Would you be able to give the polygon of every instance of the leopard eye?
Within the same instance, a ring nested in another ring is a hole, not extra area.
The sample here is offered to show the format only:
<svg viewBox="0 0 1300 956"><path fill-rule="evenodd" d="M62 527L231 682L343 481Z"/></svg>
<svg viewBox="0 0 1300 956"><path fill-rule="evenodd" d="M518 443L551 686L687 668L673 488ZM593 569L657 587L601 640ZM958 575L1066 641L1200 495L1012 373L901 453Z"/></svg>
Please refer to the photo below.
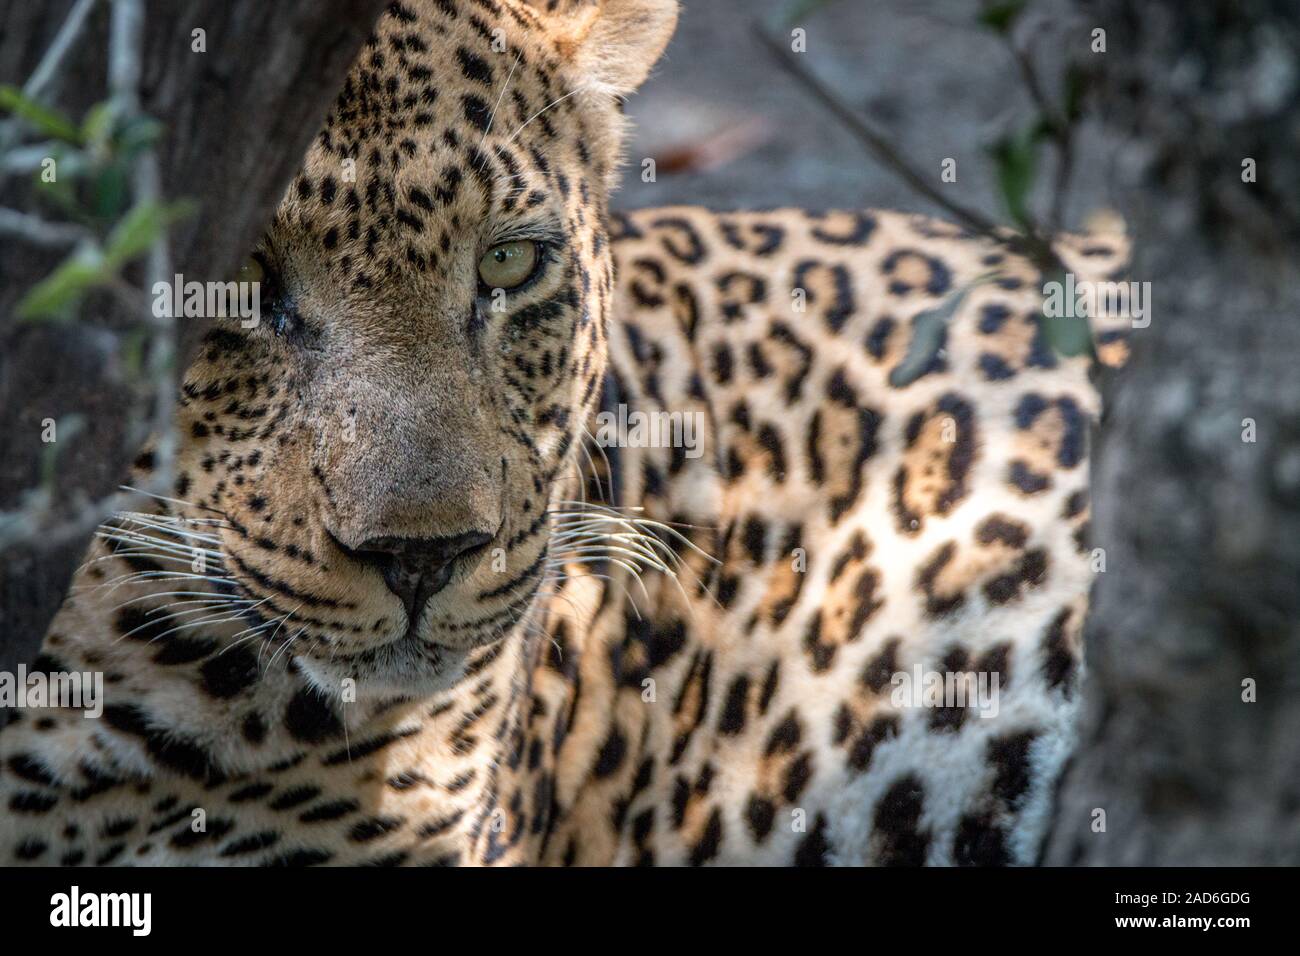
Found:
<svg viewBox="0 0 1300 956"><path fill-rule="evenodd" d="M509 290L520 286L533 275L540 257L538 244L530 239L499 244L491 248L481 259L478 266L479 277L488 288Z"/></svg>
<svg viewBox="0 0 1300 956"><path fill-rule="evenodd" d="M248 305L254 305L256 310L248 314L240 310L241 325L247 329L263 328L278 336L285 336L302 329L302 321L293 305L282 296L273 272L266 264L259 253L246 258L235 276L236 280L243 288L239 289L237 302L229 304L233 308L236 304L241 310Z"/></svg>
<svg viewBox="0 0 1300 956"><path fill-rule="evenodd" d="M241 266L235 279L240 282L261 283L265 281L266 277L264 266L257 258L249 256Z"/></svg>

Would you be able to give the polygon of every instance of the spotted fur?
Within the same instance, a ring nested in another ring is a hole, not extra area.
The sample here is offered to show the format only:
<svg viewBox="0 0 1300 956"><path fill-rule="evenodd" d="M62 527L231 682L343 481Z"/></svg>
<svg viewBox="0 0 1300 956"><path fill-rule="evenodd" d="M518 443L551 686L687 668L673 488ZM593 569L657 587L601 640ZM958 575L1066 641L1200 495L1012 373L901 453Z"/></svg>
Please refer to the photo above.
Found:
<svg viewBox="0 0 1300 956"><path fill-rule="evenodd" d="M221 322L186 375L178 409L179 469L172 499L107 524L46 637L38 669L104 672L108 705L98 721L67 710L28 711L0 735L0 859L37 864L1007 864L1033 861L1075 713L1086 592L1087 433L1099 410L1085 360L1057 356L1042 338L1038 271L992 242L922 217L875 211L723 213L681 208L610 214L607 204L623 131L616 99L643 80L673 29L674 0L525 3L520 0L397 0L379 24L257 251L275 281L261 328ZM401 601L360 547L375 538L437 538L482 535L422 613ZM895 706L891 677L915 667L997 673L1002 690L999 716ZM632 409L701 414L703 456L679 448L594 448L597 412L622 404ZM489 244L520 235L545 242L546 268L497 310L476 283L475 264ZM915 317L965 289L940 350L915 382L890 384L910 348ZM1121 237L1061 238L1058 252L1080 277L1107 278L1124 263ZM1123 344L1106 330L1108 357Z"/></svg>

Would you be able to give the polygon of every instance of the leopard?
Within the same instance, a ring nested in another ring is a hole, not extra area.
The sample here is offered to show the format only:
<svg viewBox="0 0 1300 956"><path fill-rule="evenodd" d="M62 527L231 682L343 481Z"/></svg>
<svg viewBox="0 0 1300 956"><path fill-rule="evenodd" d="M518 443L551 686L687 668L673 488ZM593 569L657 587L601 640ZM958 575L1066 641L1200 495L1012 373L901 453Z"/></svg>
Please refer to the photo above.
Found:
<svg viewBox="0 0 1300 956"><path fill-rule="evenodd" d="M676 27L677 0L395 0L370 35L240 277L261 289L259 321L215 318L179 387L168 447L157 434L133 464L130 487L165 486L101 525L30 670L102 677L99 707L20 707L0 735L0 860L31 865L535 865L618 866L1033 865L1075 735L1083 677L1082 632L1095 563L1089 538L1088 449L1101 412L1096 373L1128 354L1126 323L1096 316L1089 350L1065 355L1043 320L1045 267L1008 239L909 212L610 207L628 134L623 102L650 75ZM1051 238L1053 252L1079 280L1110 281L1127 267L1128 237L1105 225Z"/></svg>

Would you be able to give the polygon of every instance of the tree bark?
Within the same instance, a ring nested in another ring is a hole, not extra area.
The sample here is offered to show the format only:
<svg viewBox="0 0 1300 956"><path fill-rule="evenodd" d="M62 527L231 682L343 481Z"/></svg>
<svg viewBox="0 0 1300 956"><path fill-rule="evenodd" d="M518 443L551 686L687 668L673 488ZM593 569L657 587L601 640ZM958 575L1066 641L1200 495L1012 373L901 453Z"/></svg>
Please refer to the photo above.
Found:
<svg viewBox="0 0 1300 956"><path fill-rule="evenodd" d="M1105 549L1106 572L1098 575L1087 630L1086 712L1079 751L1063 781L1045 860L1055 864L1116 865L1294 864L1300 861L1300 457L1300 209L1300 76L1300 9L1272 0L1212 0L1191 5L1171 0L1098 0L1081 5L1107 33L1109 53L1098 57L1098 111L1119 141L1124 192L1120 203L1136 235L1132 279L1151 282L1154 299L1151 327L1134 331L1134 360L1104 390L1108 408L1093 463L1094 545ZM1246 159L1254 160L1258 181L1242 182Z"/></svg>
<svg viewBox="0 0 1300 956"><path fill-rule="evenodd" d="M198 213L172 229L171 250L175 271L197 281L229 279L251 249L323 121L349 67L385 4L380 0L147 0L141 100L143 110L166 126L158 151L165 199L195 199ZM115 334L145 317L127 315L107 296L92 296L81 309L76 323L56 326L18 323L13 309L19 298L66 254L7 241L0 259L0 469L0 512L15 508L23 492L38 483L43 453L41 421L80 412L88 427L59 443L57 499L99 501L123 479L136 452L125 440L126 393ZM32 658L87 541L84 536L55 547L39 541L0 553L0 669ZM22 86L72 6L72 0L0 1L0 82ZM100 3L61 75L56 106L74 118L105 97L110 3ZM181 321L175 375L183 373L204 331L204 321ZM0 185L0 205L31 209L31 192L26 182ZM194 50L194 30L204 30L205 53Z"/></svg>

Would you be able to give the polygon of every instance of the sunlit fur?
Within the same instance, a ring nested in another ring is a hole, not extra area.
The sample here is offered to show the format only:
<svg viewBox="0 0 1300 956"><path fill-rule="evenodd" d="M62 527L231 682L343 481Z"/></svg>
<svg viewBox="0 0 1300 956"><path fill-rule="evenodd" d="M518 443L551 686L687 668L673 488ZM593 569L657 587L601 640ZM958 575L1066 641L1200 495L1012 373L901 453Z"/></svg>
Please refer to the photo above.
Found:
<svg viewBox="0 0 1300 956"><path fill-rule="evenodd" d="M681 207L607 211L624 126L617 100L645 78L676 21L674 0L397 0L385 14L254 254L266 278L260 327L221 321L186 374L178 414L179 469L170 486L104 524L32 667L103 675L102 720L68 708L25 711L0 736L0 861L44 864L1022 864L1034 861L1075 730L1090 563L1087 444L1099 407L1088 356L1059 356L1043 330L1043 275L1000 243L925 217L874 210L723 212ZM444 538L468 532L487 534L413 621L363 545L375 538ZM917 668L1000 678L997 715L894 699L892 679ZM600 410L697 415L699 447L596 446ZM1070 272L1093 281L1120 275L1128 249L1123 236L1105 229L1055 242ZM495 243L542 242L542 270L501 295L479 285L478 262ZM1117 365L1126 353L1123 315L1092 323L1098 358ZM916 359L918 316L948 309L941 340ZM130 481L139 488L159 478L147 450Z"/></svg>

